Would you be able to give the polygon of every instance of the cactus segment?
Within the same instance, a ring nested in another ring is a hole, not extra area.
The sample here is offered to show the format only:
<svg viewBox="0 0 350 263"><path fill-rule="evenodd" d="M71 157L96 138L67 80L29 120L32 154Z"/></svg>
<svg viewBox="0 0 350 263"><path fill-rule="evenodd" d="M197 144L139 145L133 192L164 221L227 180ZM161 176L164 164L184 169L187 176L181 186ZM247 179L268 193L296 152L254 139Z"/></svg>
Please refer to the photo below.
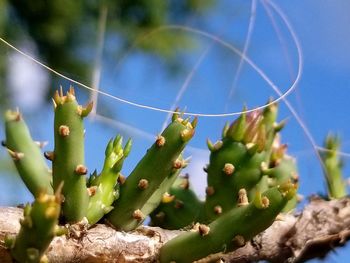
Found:
<svg viewBox="0 0 350 263"><path fill-rule="evenodd" d="M277 186L268 190L256 200L247 205L234 208L211 223L207 226L199 225L193 231L184 233L167 242L160 250L160 263L174 262L179 263L193 262L214 253L232 251L242 246L253 237L267 228L271 225L290 197L287 193L294 190L293 186L287 186L291 188L284 188L282 192ZM269 206L264 205L268 200ZM258 202L260 205L256 205Z"/></svg>
<svg viewBox="0 0 350 263"><path fill-rule="evenodd" d="M174 184L169 190L163 197L162 201L157 208L151 215L151 225L156 226L167 229L178 229L183 228L197 221L199 217L203 207L203 203L199 200L194 192L190 189L188 177L178 177Z"/></svg>
<svg viewBox="0 0 350 263"><path fill-rule="evenodd" d="M214 193L210 195L207 194L206 203L205 203L208 220L210 221L219 216L216 207L220 206L223 214L232 208L236 206L238 197L238 193L241 188L244 188L248 191L255 186L260 179L262 175L260 167L265 158L265 152L257 152L252 155L244 144L240 142L235 142L228 138L223 138L223 146L218 150L210 153L210 163L207 169L208 175L208 186L212 189Z"/></svg>
<svg viewBox="0 0 350 263"><path fill-rule="evenodd" d="M53 184L55 191L62 182L64 182L62 193L64 197L62 208L65 220L69 222L78 222L86 215L89 199L86 184L86 176L87 170L84 164L84 137L83 116L86 116L86 112L82 115L82 111L75 98L74 88L70 88L65 97L61 89L60 95L57 90L53 99L55 103L54 132L55 141L52 165L53 169Z"/></svg>
<svg viewBox="0 0 350 263"><path fill-rule="evenodd" d="M183 165L179 165L179 156L190 138L194 133L194 129L192 125L189 121L176 117L163 132L160 136L164 137L165 143L160 148L156 141L146 154L138 164L120 188L120 198L113 203L114 208L108 216L108 220L117 228L125 231L134 229L141 223L147 214L135 217L135 211L141 211L148 201L166 178ZM142 178L148 180L148 187L145 189L141 189L137 186ZM162 198L160 194L159 199Z"/></svg>
<svg viewBox="0 0 350 263"><path fill-rule="evenodd" d="M178 169L174 169L172 170L170 175L165 178L158 188L147 201L143 207L142 208L142 212L146 215L148 215L158 207L162 201L163 197L174 183L180 174L182 170L183 166ZM178 159L176 159L180 161L181 165L186 165L183 159L181 154Z"/></svg>
<svg viewBox="0 0 350 263"><path fill-rule="evenodd" d="M49 167L48 167L37 143L32 139L27 126L21 115L18 111L10 111L10 110L5 113L5 125L6 141L4 144L13 160L18 172L26 186L35 198L40 193L44 191L50 194L54 193L51 185L52 177Z"/></svg>
<svg viewBox="0 0 350 263"><path fill-rule="evenodd" d="M21 227L17 236L12 241L10 245L11 253L16 262L25 263L29 262L32 263L37 263L41 262L45 252L53 238L59 233L65 233L58 229L58 220L60 213L60 204L61 204L59 188L55 195L49 195L42 192L36 198L32 206L27 205L24 210L24 218L20 220Z"/></svg>
<svg viewBox="0 0 350 263"><path fill-rule="evenodd" d="M125 159L128 155L130 151L131 147L131 140L129 139L125 145L123 150L122 143L122 136L117 136L114 140L110 140L106 148L105 155L105 159L104 163L103 168L99 176L95 176L90 183L90 189L94 189L94 193L91 196L86 217L87 217L89 224L94 224L98 222L101 218L113 208L111 205L116 199L118 195L116 188L117 182L123 163Z"/></svg>
<svg viewBox="0 0 350 263"><path fill-rule="evenodd" d="M329 134L326 139L324 143L324 148L327 150L321 152L321 156L324 163L325 172L324 170L327 185L329 198L339 198L343 197L347 195L346 183L343 178L342 169L343 164L337 153L340 147L340 141L339 137Z"/></svg>
<svg viewBox="0 0 350 263"><path fill-rule="evenodd" d="M205 205L208 222L218 217L218 211L225 213L237 205L238 191L244 187L250 196L250 192L255 190L264 191L269 188L264 186L266 179L262 180L264 162L268 167L273 152L276 156L275 159L280 159L279 153L283 157L284 152L282 145L278 150L274 151L274 142L278 132L282 128L276 125L277 111L278 109L277 104L271 104L263 110L257 110L252 112L246 113L244 109L242 114L230 125L225 125L222 134L222 139L214 144L208 140L207 144L211 152L209 165L206 169L208 174L207 181L210 195L207 193L206 201Z"/></svg>

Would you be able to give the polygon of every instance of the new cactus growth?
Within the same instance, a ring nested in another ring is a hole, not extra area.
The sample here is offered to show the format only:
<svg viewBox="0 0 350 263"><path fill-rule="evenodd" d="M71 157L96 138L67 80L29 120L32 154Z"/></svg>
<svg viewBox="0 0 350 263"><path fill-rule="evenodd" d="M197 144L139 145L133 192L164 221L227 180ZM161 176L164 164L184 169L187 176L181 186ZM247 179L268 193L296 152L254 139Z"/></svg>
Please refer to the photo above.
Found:
<svg viewBox="0 0 350 263"><path fill-rule="evenodd" d="M113 203L114 208L108 216L108 221L118 229L127 231L135 228L142 223L147 215L142 212L143 208L162 183L169 176L175 171L182 168L185 164L181 157L181 153L187 143L193 136L196 121L183 120L178 114L174 114L172 122L168 126L161 135L157 137L156 141L137 165L126 180L124 184L120 186L120 198ZM160 194L159 200L162 198Z"/></svg>
<svg viewBox="0 0 350 263"><path fill-rule="evenodd" d="M62 207L64 218L69 222L78 222L85 216L88 208L89 197L86 185L86 179L87 169L84 164L84 133L83 118L88 115L92 108L91 102L85 109L76 102L74 89L72 87L64 97L62 90L55 93L53 101L55 114L54 121L54 130L55 144L53 153L48 157L52 158L53 184L55 191L61 183L64 183L62 191L64 198Z"/></svg>
<svg viewBox="0 0 350 263"><path fill-rule="evenodd" d="M181 263L192 262L214 253L232 251L240 247L244 246L247 241L270 226L287 202L295 193L295 189L294 185L290 184L282 187L275 187L268 190L262 194L257 195L255 199L248 204L244 204L230 210L230 211L218 218L208 225L200 224L195 225L194 230L181 234L168 242L160 249L160 263L172 262Z"/></svg>
<svg viewBox="0 0 350 263"><path fill-rule="evenodd" d="M128 140L123 150L122 143L122 136L117 136L114 140L110 140L106 148L104 165L100 175L91 178L89 188L91 192L91 196L89 204L87 213L87 217L89 224L94 224L98 222L102 217L113 209L112 204L118 197L118 191L116 188L117 182L123 163L125 159L128 155L130 151L131 147L131 140Z"/></svg>
<svg viewBox="0 0 350 263"><path fill-rule="evenodd" d="M346 183L343 178L342 172L342 168L343 164L341 159L339 158L338 153L340 146L340 141L339 137L329 134L325 140L324 145L325 151L321 152L321 156L323 160L324 164L325 172L325 176L328 188L328 194L329 198L339 198L343 197L347 195L346 187Z"/></svg>
<svg viewBox="0 0 350 263"><path fill-rule="evenodd" d="M27 205L24 210L24 217L20 220L21 227L19 233L15 238L11 237L7 237L7 244L11 250L11 254L16 261L20 263L33 263L46 262L44 254L50 243L55 236L64 233L64 229L58 226L58 220L60 213L61 197L59 188L55 195L49 195L43 192L38 195L32 205Z"/></svg>
<svg viewBox="0 0 350 263"><path fill-rule="evenodd" d="M238 194L239 189L244 188L248 191L254 187L262 177L261 164L266 158L265 148L266 134L265 126L263 124L263 114L259 110L248 114L244 113L230 126L224 128L222 140L213 144L208 140L208 147L211 152L209 166L206 168L208 185L207 192L207 196L205 204L208 221L212 220L236 206L237 202Z"/></svg>
<svg viewBox="0 0 350 263"><path fill-rule="evenodd" d="M5 126L6 140L3 144L12 158L19 174L30 192L36 197L43 191L49 194L53 193L52 186L52 177L51 172L45 161L38 144L32 139L28 128L19 111L10 111L10 110L5 113Z"/></svg>

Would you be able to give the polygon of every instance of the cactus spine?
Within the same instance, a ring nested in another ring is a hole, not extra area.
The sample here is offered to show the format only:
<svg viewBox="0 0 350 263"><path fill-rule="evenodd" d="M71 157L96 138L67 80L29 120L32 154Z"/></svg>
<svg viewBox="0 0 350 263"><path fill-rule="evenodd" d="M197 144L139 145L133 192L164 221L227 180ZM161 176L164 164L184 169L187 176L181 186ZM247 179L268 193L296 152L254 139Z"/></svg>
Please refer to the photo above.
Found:
<svg viewBox="0 0 350 263"><path fill-rule="evenodd" d="M172 262L181 263L191 262L205 257L213 253L232 251L242 246L253 237L267 228L271 225L288 200L295 194L295 186L290 184L279 187L275 187L268 190L262 194L258 194L252 202L248 204L243 202L237 207L232 209L208 225L200 224L196 224L193 231L183 233L166 243L160 250L160 263ZM246 193L242 188L243 196L239 199L247 201Z"/></svg>
<svg viewBox="0 0 350 263"><path fill-rule="evenodd" d="M21 227L19 233L15 238L7 237L7 244L11 250L11 254L17 262L24 263L33 263L46 262L44 254L50 243L55 236L64 233L64 229L57 226L60 212L60 205L61 203L60 196L60 188L55 195L49 195L42 192L37 197L32 206L27 205L24 210L24 218L20 220Z"/></svg>
<svg viewBox="0 0 350 263"><path fill-rule="evenodd" d="M83 118L88 115L92 108L92 102L85 108L81 107L76 101L74 89L71 87L65 97L61 89L60 94L56 91L53 101L55 110L54 125L54 135L55 139L54 152L48 156L52 159L53 169L53 184L55 191L61 183L64 183L62 191L64 198L62 207L64 218L69 222L76 222L80 220L85 216L87 211L89 198L86 185L86 177L87 169L84 165L84 135Z"/></svg>
<svg viewBox="0 0 350 263"><path fill-rule="evenodd" d="M93 178L90 183L90 188L91 196L87 213L87 217L89 224L94 224L99 221L102 217L113 209L112 204L116 199L118 195L116 187L119 174L125 159L128 155L130 151L131 147L131 140L128 140L123 150L122 143L122 136L117 136L114 140L110 140L106 148L104 165L100 175Z"/></svg>
<svg viewBox="0 0 350 263"><path fill-rule="evenodd" d="M113 203L114 208L108 216L108 220L118 229L126 231L134 229L141 224L147 215L142 212L143 208L165 179L175 171L184 167L184 162L179 159L180 155L188 141L193 137L196 121L190 122L179 117L179 114L174 114L172 121L155 142L135 168L120 188L120 198ZM159 195L159 200L162 198Z"/></svg>
<svg viewBox="0 0 350 263"><path fill-rule="evenodd" d="M33 141L27 126L21 115L18 111L10 111L10 110L5 113L5 125L6 141L4 145L7 149L14 162L18 172L28 189L35 197L43 191L49 194L53 193L51 184L52 178L51 172L48 167L37 143Z"/></svg>

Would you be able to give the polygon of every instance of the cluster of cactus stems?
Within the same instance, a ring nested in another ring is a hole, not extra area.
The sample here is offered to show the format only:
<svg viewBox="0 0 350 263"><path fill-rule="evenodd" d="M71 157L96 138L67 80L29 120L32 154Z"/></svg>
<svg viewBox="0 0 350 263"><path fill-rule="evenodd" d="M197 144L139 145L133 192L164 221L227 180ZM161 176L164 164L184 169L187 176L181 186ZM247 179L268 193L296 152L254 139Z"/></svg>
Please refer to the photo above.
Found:
<svg viewBox="0 0 350 263"><path fill-rule="evenodd" d="M321 152L321 157L323 161L324 165L324 171L327 184L328 194L328 198L339 198L343 197L347 195L347 185L343 177L342 171L343 163L338 154L340 147L340 137L329 134L324 142L324 146L325 150Z"/></svg>
<svg viewBox="0 0 350 263"><path fill-rule="evenodd" d="M244 113L230 125L224 127L221 139L214 143L208 140L207 144L211 153L209 163L205 168L207 175L206 199L201 201L191 189L188 176L181 176L182 169L186 167L188 160L183 158L183 151L195 133L197 119L183 118L183 114L176 112L167 128L156 138L154 143L133 170L126 178L120 174L123 164L131 149L131 140L127 141L123 147L123 138L119 135L108 142L105 152L105 161L100 172L95 171L88 177L88 170L84 162L84 129L83 120L92 110L92 102L84 107L78 104L75 95L74 88L70 89L65 95L61 90L56 92L53 99L54 107L54 149L42 154L38 143L33 140L19 111L8 111L5 115L6 139L3 143L13 160L22 179L35 198L33 205L25 208L20 233L14 238L8 238L9 247L14 258L19 262L45 262L44 252L54 237L60 232L58 222L71 224L86 222L90 226L104 219L118 230L130 231L142 224L147 217L151 216L151 224L170 229L188 229L188 231L167 242L161 249L159 257L161 262L191 262L213 253L231 251L240 247L257 234L270 226L280 212L292 209L296 207L297 171L294 159L286 154L286 145L281 144L279 133L285 122L277 123L277 104L271 104L263 110ZM52 170L48 167L43 156L52 162Z"/></svg>

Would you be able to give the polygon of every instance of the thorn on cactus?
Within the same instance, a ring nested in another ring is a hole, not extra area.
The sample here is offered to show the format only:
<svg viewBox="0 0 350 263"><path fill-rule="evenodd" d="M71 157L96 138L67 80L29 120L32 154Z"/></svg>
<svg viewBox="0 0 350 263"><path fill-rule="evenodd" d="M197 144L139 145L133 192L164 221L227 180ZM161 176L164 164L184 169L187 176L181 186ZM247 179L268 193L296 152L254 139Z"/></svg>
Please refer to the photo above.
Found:
<svg viewBox="0 0 350 263"><path fill-rule="evenodd" d="M164 146L165 142L166 142L164 137L160 135L158 135L156 139L156 144L159 148L160 147Z"/></svg>
<svg viewBox="0 0 350 263"><path fill-rule="evenodd" d="M214 195L215 192L214 187L210 186L209 186L207 187L206 188L206 193L209 197L210 196Z"/></svg>
<svg viewBox="0 0 350 263"><path fill-rule="evenodd" d="M87 117L89 115L93 108L93 103L92 101L90 102L85 106L84 107L80 105L77 107L77 111L78 115L79 115L83 118Z"/></svg>
<svg viewBox="0 0 350 263"><path fill-rule="evenodd" d="M45 151L44 154L44 156L47 160L52 161L53 161L54 157L54 152L52 151Z"/></svg>
<svg viewBox="0 0 350 263"><path fill-rule="evenodd" d="M132 217L138 221L142 221L144 218L144 216L141 210L138 209L134 211L132 215Z"/></svg>
<svg viewBox="0 0 350 263"><path fill-rule="evenodd" d="M246 190L242 188L242 189L239 190L238 195L238 201L237 205L240 206L245 206L249 204L248 198Z"/></svg>
<svg viewBox="0 0 350 263"><path fill-rule="evenodd" d="M224 166L223 171L225 174L225 175L230 176L234 173L235 169L234 165L230 163L226 163Z"/></svg>
<svg viewBox="0 0 350 263"><path fill-rule="evenodd" d="M69 127L65 125L61 125L59 128L59 135L63 137L65 137L69 136L70 132L70 131Z"/></svg>
<svg viewBox="0 0 350 263"><path fill-rule="evenodd" d="M233 246L236 247L241 247L245 246L246 242L243 236L239 235L236 235L232 240Z"/></svg>
<svg viewBox="0 0 350 263"><path fill-rule="evenodd" d="M79 164L80 165L77 165L75 169L75 173L78 175L86 175L88 172L87 168L83 165Z"/></svg>
<svg viewBox="0 0 350 263"><path fill-rule="evenodd" d="M142 190L148 189L147 188L149 184L147 179L141 179L138 184L138 188Z"/></svg>

